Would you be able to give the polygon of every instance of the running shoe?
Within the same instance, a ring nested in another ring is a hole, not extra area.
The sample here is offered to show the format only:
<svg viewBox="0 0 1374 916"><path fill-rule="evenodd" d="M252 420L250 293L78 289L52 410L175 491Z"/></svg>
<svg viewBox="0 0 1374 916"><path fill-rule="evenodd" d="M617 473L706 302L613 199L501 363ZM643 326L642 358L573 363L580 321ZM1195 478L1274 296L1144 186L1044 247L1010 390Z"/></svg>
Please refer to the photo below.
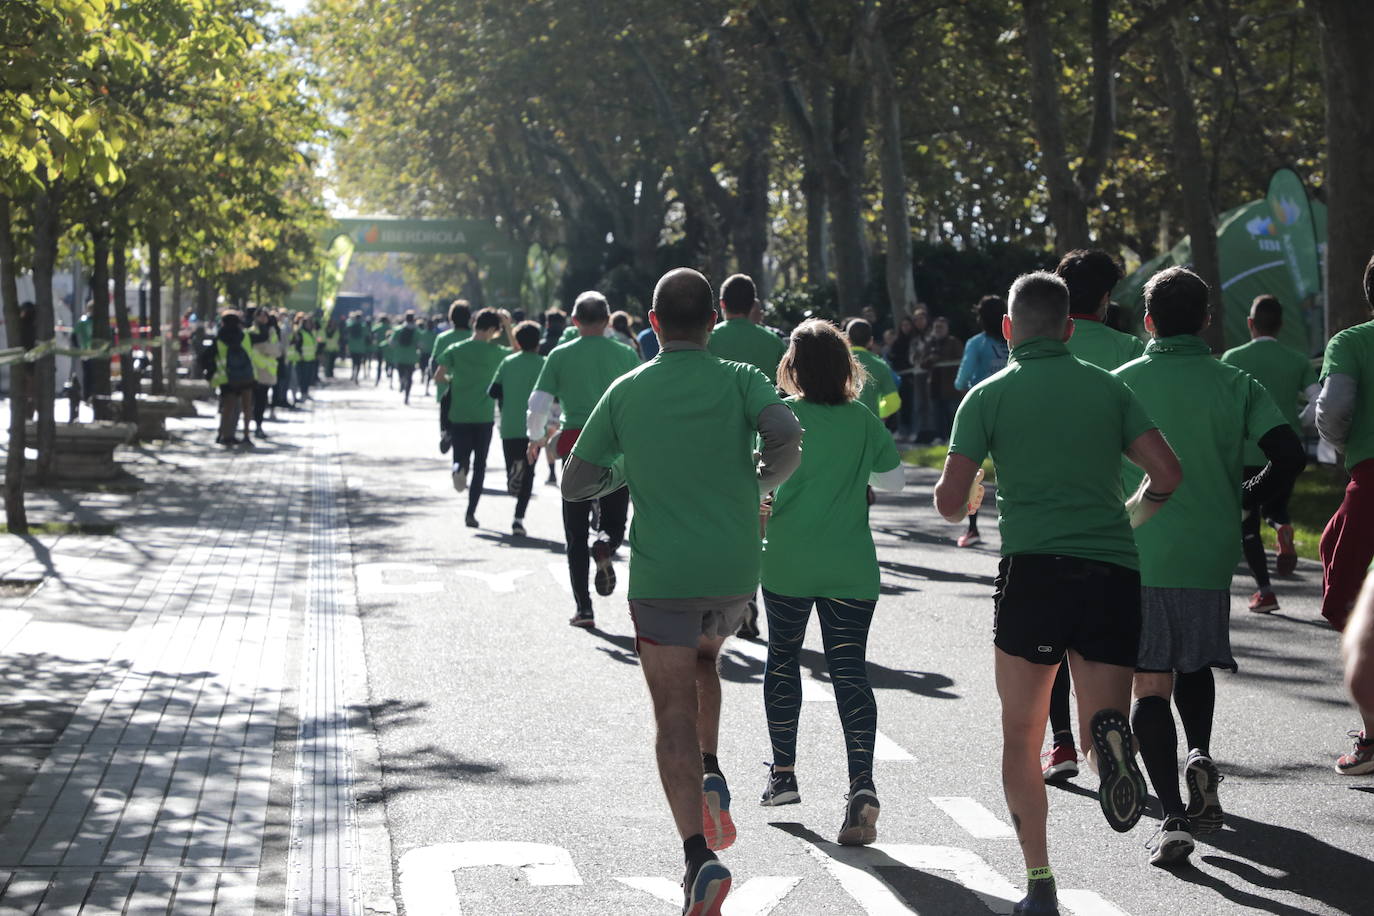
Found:
<svg viewBox="0 0 1374 916"><path fill-rule="evenodd" d="M837 838L838 844L849 846L869 845L875 842L877 838L876 824L880 810L880 805L875 792L870 788L862 788L851 791L847 797L845 816Z"/></svg>
<svg viewBox="0 0 1374 916"><path fill-rule="evenodd" d="M1280 606L1275 594L1271 591L1260 590L1254 593L1249 602L1248 609L1252 612L1266 614L1279 609Z"/></svg>
<svg viewBox="0 0 1374 916"><path fill-rule="evenodd" d="M444 431L441 435L439 446L440 454L447 454L451 447L451 438L448 431Z"/></svg>
<svg viewBox="0 0 1374 916"><path fill-rule="evenodd" d="M1275 567L1277 575L1284 576L1292 575L1297 565L1297 555L1295 550L1293 529L1290 524L1284 524L1276 527L1277 554Z"/></svg>
<svg viewBox="0 0 1374 916"><path fill-rule="evenodd" d="M1179 817L1166 818L1150 844L1151 852L1149 860L1150 864L1163 867L1180 863L1187 859L1195 847L1189 823L1185 818Z"/></svg>
<svg viewBox="0 0 1374 916"><path fill-rule="evenodd" d="M1135 760L1130 729L1126 719L1119 711L1106 709L1093 716L1091 723L1091 734L1097 758L1097 767L1101 781L1098 792L1100 806L1109 825L1118 832L1127 832L1139 821L1147 792L1145 780Z"/></svg>
<svg viewBox="0 0 1374 916"><path fill-rule="evenodd" d="M470 512L465 515L465 525L470 528L475 528L479 527L479 523L474 513Z"/></svg>
<svg viewBox="0 0 1374 916"><path fill-rule="evenodd" d="M574 615L569 622L571 626L583 628L591 628L595 626L594 612L590 605L585 605L577 608Z"/></svg>
<svg viewBox="0 0 1374 916"><path fill-rule="evenodd" d="M703 780L703 811L704 833L709 850L717 851L727 849L736 841L736 829L729 811L731 798L727 783L722 775L713 773L706 773Z"/></svg>
<svg viewBox="0 0 1374 916"><path fill-rule="evenodd" d="M979 533L975 531L966 531L957 539L957 546L961 548L973 546L981 542L981 537Z"/></svg>
<svg viewBox="0 0 1374 916"><path fill-rule="evenodd" d="M752 599L748 602L747 612L737 634L740 638L755 639L759 638L761 632L758 625L759 614L756 600Z"/></svg>
<svg viewBox="0 0 1374 916"><path fill-rule="evenodd" d="M1054 745L1051 749L1041 755L1042 765L1042 774L1045 782L1050 783L1068 780L1079 774L1078 757L1075 747L1070 745Z"/></svg>
<svg viewBox="0 0 1374 916"><path fill-rule="evenodd" d="M683 881L684 897L683 916L720 916L722 904L730 889L732 878L728 869L717 858L713 857L698 864L688 863Z"/></svg>
<svg viewBox="0 0 1374 916"><path fill-rule="evenodd" d="M512 535L519 537L525 537L527 532L521 519L515 519L512 523Z"/></svg>
<svg viewBox="0 0 1374 916"><path fill-rule="evenodd" d="M466 468L456 468L451 473L453 487L456 492L464 492L467 486L467 472Z"/></svg>
<svg viewBox="0 0 1374 916"><path fill-rule="evenodd" d="M1338 758L1334 767L1337 773L1347 775L1361 775L1374 773L1374 739L1366 738L1363 731L1350 731L1346 734L1355 741L1352 751Z"/></svg>
<svg viewBox="0 0 1374 916"><path fill-rule="evenodd" d="M556 473L551 465L546 481L546 485L553 486L557 486L558 482Z"/></svg>
<svg viewBox="0 0 1374 916"><path fill-rule="evenodd" d="M1191 749L1185 767L1185 779L1189 795L1186 813L1195 835L1209 834L1220 830L1224 821L1224 813L1219 800L1218 787L1223 778L1212 760L1197 749Z"/></svg>
<svg viewBox="0 0 1374 916"><path fill-rule="evenodd" d="M794 771L778 772L770 764L768 779L766 786L760 801L760 805L767 807L795 804L800 803L800 796Z"/></svg>
<svg viewBox="0 0 1374 916"><path fill-rule="evenodd" d="M616 585L616 576L612 560L613 552L607 542L599 540L592 545L591 555L596 567L594 577L594 584L598 595L609 596L614 592Z"/></svg>
<svg viewBox="0 0 1374 916"><path fill-rule="evenodd" d="M1059 916L1059 910L1057 906L1057 893L1054 879L1051 877L1034 880L1029 882L1026 896L1013 907L1013 916Z"/></svg>

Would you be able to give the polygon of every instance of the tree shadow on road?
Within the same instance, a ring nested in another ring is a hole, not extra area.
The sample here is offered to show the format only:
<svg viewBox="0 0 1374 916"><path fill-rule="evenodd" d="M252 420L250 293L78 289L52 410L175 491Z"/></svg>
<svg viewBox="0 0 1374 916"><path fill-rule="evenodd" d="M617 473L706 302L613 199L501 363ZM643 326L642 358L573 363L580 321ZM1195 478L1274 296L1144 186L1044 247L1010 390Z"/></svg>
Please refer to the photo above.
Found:
<svg viewBox="0 0 1374 916"><path fill-rule="evenodd" d="M597 646L596 648L615 661L634 666L639 665L634 637L605 631L597 627L592 627L587 631L592 635L610 644L610 646Z"/></svg>
<svg viewBox="0 0 1374 916"><path fill-rule="evenodd" d="M879 566L884 572L902 578L920 581L967 583L985 586L991 589L994 585L994 577L990 575L976 575L926 567L886 560L879 560Z"/></svg>
<svg viewBox="0 0 1374 916"><path fill-rule="evenodd" d="M942 674L908 669L893 669L870 660L867 664L871 686L876 689L899 690L934 699L956 699L960 696L945 689L954 686L954 680ZM732 646L731 642L727 642L720 659L720 677L724 680L736 683L762 683L765 667L763 661ZM800 655L800 662L815 679L830 684L829 670L823 652L804 648Z"/></svg>

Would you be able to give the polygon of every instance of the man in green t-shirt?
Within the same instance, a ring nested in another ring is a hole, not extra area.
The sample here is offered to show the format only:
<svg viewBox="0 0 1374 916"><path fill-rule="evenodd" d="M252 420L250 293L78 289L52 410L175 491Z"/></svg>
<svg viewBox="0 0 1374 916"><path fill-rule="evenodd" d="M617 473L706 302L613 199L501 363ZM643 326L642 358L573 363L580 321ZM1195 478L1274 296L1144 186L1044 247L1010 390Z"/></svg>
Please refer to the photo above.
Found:
<svg viewBox="0 0 1374 916"><path fill-rule="evenodd" d="M901 404L901 399L892 369L882 358L868 349L873 337L871 325L865 319L855 318L846 323L844 330L855 356L866 375L858 400L883 420L899 411Z"/></svg>
<svg viewBox="0 0 1374 916"><path fill-rule="evenodd" d="M345 325L344 338L344 344L350 360L352 381L356 384L359 380L367 360L369 348L369 333L368 326L360 312L356 311L351 313Z"/></svg>
<svg viewBox="0 0 1374 916"><path fill-rule="evenodd" d="M1152 524L1136 532L1142 583L1142 627L1131 725L1165 819L1150 862L1162 866L1184 860L1194 848L1193 835L1220 830L1224 816L1216 790L1220 777L1209 752L1216 696L1212 667L1236 670L1229 639L1230 584L1240 552L1241 513L1254 511L1292 481L1304 463L1302 444L1261 384L1237 368L1217 361L1200 335L1208 322L1208 286L1195 274L1183 268L1169 268L1156 274L1145 286L1146 329L1153 335L1144 356L1118 369L1115 375L1130 387L1178 455L1184 481ZM1172 694L1190 748L1185 768L1189 799L1185 807L1179 789L1177 734L1169 701ZM1256 440L1269 462L1258 475L1243 478L1245 442Z"/></svg>
<svg viewBox="0 0 1374 916"><path fill-rule="evenodd" d="M436 319L432 317L422 317L417 320L419 359L418 366L424 387L424 395L428 396L430 384L434 367L432 360L432 351L439 332L435 328Z"/></svg>
<svg viewBox="0 0 1374 916"><path fill-rule="evenodd" d="M1220 361L1241 369L1261 383L1294 431L1301 437L1303 425L1298 412L1298 401L1310 402L1314 412L1316 396L1320 391L1315 370L1307 356L1280 343L1276 338L1282 326L1283 310L1280 301L1270 294L1254 298L1248 320L1251 342L1224 352ZM1292 487L1275 493L1269 501L1247 517L1242 526L1242 552L1259 589L1251 598L1249 609L1263 614L1277 610L1279 605L1271 586L1266 557L1260 531L1261 520L1275 528L1277 545L1276 572L1282 576L1291 575L1298 562L1288 503ZM1245 447L1245 476L1248 480L1262 469L1266 459L1256 445L1248 442Z"/></svg>
<svg viewBox="0 0 1374 916"><path fill-rule="evenodd" d="M1374 556L1374 320L1339 331L1327 344L1321 376L1322 388L1317 401L1316 420L1321 437L1341 455L1351 477L1342 502L1324 530L1319 546L1324 575L1322 614L1338 631L1345 628L1360 589L1360 583ZM1353 776L1374 772L1374 721L1367 717L1352 752L1337 759L1336 771ZM1366 268L1363 282L1365 299L1374 310L1374 257Z"/></svg>
<svg viewBox="0 0 1374 916"><path fill-rule="evenodd" d="M1146 523L1170 497L1180 478L1177 460L1136 397L1112 375L1071 357L1065 344L1074 330L1068 319L1069 292L1059 277L1041 272L1021 276L1011 287L1002 331L1012 348L1012 365L971 388L958 409L944 471L935 489L935 507L947 521L959 523L982 502L981 465L990 456L998 471L997 501L1003 556L996 584L994 630L996 683L1002 706L1002 782L1028 871L1028 894L1016 912L1055 912L1056 889L1049 865L1046 838L1047 799L1039 755L1055 672L1067 655L1078 687L1080 730L1084 746L1094 748L1100 777L1099 802L1111 827L1128 831L1140 818L1147 790L1133 756L1131 729L1126 718L1140 629L1140 583L1133 527ZM1127 501L1120 475L1123 454L1148 474Z"/></svg>
<svg viewBox="0 0 1374 916"><path fill-rule="evenodd" d="M537 459L539 449L548 445L555 418L555 401L561 406L563 420L555 451L566 460L591 412L613 381L641 364L634 350L604 335L610 316L608 304L600 292L588 291L578 295L571 318L578 336L550 351L529 398L526 426L530 442L528 458L532 465ZM563 501L563 519L571 583L576 609L569 624L587 629L595 625L588 581L588 561L596 561L595 588L602 597L613 593L616 581L612 558L624 538L630 495L624 488L600 496L595 507L590 502ZM589 547L593 508L599 509L600 533Z"/></svg>
<svg viewBox="0 0 1374 916"><path fill-rule="evenodd" d="M546 359L538 353L542 330L535 321L523 321L514 329L514 337L519 350L500 362L487 392L500 406L500 431L507 472L508 491L517 498L512 529L514 536L525 537L524 516L531 495L535 462L528 459L529 441L526 429L526 410L529 398Z"/></svg>
<svg viewBox="0 0 1374 916"><path fill-rule="evenodd" d="M420 332L416 325L416 316L412 309L404 314L401 324L389 334L385 348L390 362L394 366L404 403L408 405L415 367L419 358Z"/></svg>
<svg viewBox="0 0 1374 916"><path fill-rule="evenodd" d="M431 346L430 356L434 370L437 374L440 358L448 348L469 339L473 334L470 328L471 314L471 306L466 300L458 299L451 302L448 312L450 327L436 336ZM441 453L447 453L451 444L451 434L448 428L448 418L450 407L449 386L436 379L436 392L439 402L439 421L441 436L439 448Z"/></svg>
<svg viewBox="0 0 1374 916"><path fill-rule="evenodd" d="M710 352L720 358L750 364L761 370L772 381L776 382L777 367L787 346L774 334L754 323L750 316L757 303L756 287L752 279L745 274L736 274L726 279L721 288L720 305L726 319L712 330L708 346Z"/></svg>
<svg viewBox="0 0 1374 916"><path fill-rule="evenodd" d="M501 362L512 351L495 340L509 324L509 316L495 309L484 308L473 317L472 337L449 347L440 356L435 378L437 382L449 384L448 429L452 438L453 452L452 479L455 491L468 490L468 504L465 522L468 527L478 527L475 511L481 495L487 456L494 426L495 404L486 391Z"/></svg>
<svg viewBox="0 0 1374 916"><path fill-rule="evenodd" d="M707 350L708 334L717 317L709 284L700 273L684 268L668 272L656 285L650 320L663 346L658 357L614 382L587 419L565 468L562 488L568 500L590 500L628 486L636 508L631 544L629 600L641 665L653 703L659 773L686 854L684 913L719 913L731 876L710 850L728 848L736 835L729 813L729 792L717 759L721 690L716 661L726 636L735 632L759 583L761 548L759 525L760 496L780 484L800 463L801 428L766 377L754 367L717 358ZM755 459L755 435L762 439L761 458Z"/></svg>

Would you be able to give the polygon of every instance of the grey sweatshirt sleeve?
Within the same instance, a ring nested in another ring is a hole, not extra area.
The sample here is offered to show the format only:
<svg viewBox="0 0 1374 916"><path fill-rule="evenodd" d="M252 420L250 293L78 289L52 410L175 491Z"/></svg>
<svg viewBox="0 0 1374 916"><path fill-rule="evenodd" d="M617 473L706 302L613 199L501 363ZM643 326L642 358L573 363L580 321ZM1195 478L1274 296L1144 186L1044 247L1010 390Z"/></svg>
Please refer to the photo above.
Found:
<svg viewBox="0 0 1374 916"><path fill-rule="evenodd" d="M782 404L771 404L760 412L757 418L757 428L762 444L757 467L760 489L763 494L770 492L790 477L800 464L803 430L795 415L788 407Z"/></svg>
<svg viewBox="0 0 1374 916"><path fill-rule="evenodd" d="M1357 393L1356 380L1350 375L1334 373L1327 377L1317 398L1316 424L1320 437L1338 451L1344 451L1353 419Z"/></svg>
<svg viewBox="0 0 1374 916"><path fill-rule="evenodd" d="M895 468L885 472L874 472L870 474L869 485L876 489L888 492L899 492L904 488L905 478L904 466L900 463Z"/></svg>
<svg viewBox="0 0 1374 916"><path fill-rule="evenodd" d="M561 491L563 498L575 502L592 500L616 491L625 485L625 479L618 465L608 468L585 461L575 456L569 456L563 468Z"/></svg>

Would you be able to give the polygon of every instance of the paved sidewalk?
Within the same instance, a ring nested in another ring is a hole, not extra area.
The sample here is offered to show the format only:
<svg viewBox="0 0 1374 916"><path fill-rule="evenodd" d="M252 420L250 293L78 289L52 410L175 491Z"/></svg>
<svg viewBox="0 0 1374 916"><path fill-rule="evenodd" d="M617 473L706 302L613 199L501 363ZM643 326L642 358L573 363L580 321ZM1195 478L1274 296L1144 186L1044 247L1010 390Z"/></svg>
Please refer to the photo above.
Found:
<svg viewBox="0 0 1374 916"><path fill-rule="evenodd" d="M339 620L353 609L350 566L335 564L334 500L341 496L328 407L312 412L287 413L257 450L225 452L212 445L213 416L175 423L180 440L126 455L130 470L148 483L139 493L77 497L82 511L119 525L112 536L0 537L0 580L43 580L29 596L0 600L0 846L0 913L281 913L288 898L296 912L362 912L349 729L367 730L366 717L348 716L349 678L361 678L360 647L354 658Z"/></svg>

